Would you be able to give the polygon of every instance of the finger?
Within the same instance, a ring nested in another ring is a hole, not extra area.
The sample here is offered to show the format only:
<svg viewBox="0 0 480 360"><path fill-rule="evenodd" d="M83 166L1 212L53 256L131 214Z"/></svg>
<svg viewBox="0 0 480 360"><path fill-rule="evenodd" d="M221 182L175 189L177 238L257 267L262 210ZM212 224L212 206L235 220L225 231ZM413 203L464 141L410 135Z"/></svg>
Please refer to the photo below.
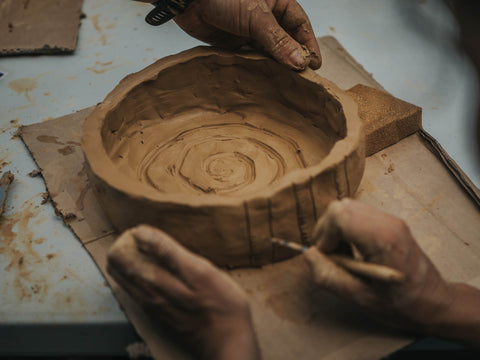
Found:
<svg viewBox="0 0 480 360"><path fill-rule="evenodd" d="M148 290L141 286L138 282L134 281L120 270L115 267L114 265L108 264L107 269L108 272L121 288L125 290L131 297L142 304L152 300L154 295L153 293L148 292Z"/></svg>
<svg viewBox="0 0 480 360"><path fill-rule="evenodd" d="M301 44L307 47L311 57L309 65L312 69L316 69L320 68L322 61L318 44L312 26L306 13L297 1L289 0L277 1L273 11L273 12L279 24Z"/></svg>
<svg viewBox="0 0 480 360"><path fill-rule="evenodd" d="M402 220L360 202L347 199L331 203L326 212L315 228L312 236L317 240L318 248L324 251L330 251L342 241L355 245L365 258L383 263L398 253L405 251L404 246L406 240L413 239L408 228Z"/></svg>
<svg viewBox="0 0 480 360"><path fill-rule="evenodd" d="M278 23L272 13L264 2L258 2L257 6L250 9L250 25L249 32L251 37L263 45L268 52L279 62L297 70L302 70L306 68L310 61L310 53L305 49L286 32Z"/></svg>
<svg viewBox="0 0 480 360"><path fill-rule="evenodd" d="M155 321L166 325L181 333L189 333L192 329L192 312L184 309L180 306L178 302L171 301L157 293L151 294L145 292L145 287L141 286L136 282L133 282L128 278L114 268L110 267L108 271L123 290L125 290L130 297L141 306L147 315Z"/></svg>
<svg viewBox="0 0 480 360"><path fill-rule="evenodd" d="M339 201L335 201L330 203L325 213L317 222L312 233L312 240L320 251L328 253L335 250L343 239L342 230L339 225L338 220L341 215L342 207Z"/></svg>
<svg viewBox="0 0 480 360"><path fill-rule="evenodd" d="M179 324L185 323L184 318L184 311L178 307L178 303L172 302L158 294L154 294L146 292L146 288L144 286L140 286L137 282L132 282L131 279L127 278L120 272L119 272L114 268L110 268L109 272L115 280L129 295L134 301L139 303L145 310L149 316L153 316L157 319L166 324L175 328L179 328Z"/></svg>
<svg viewBox="0 0 480 360"><path fill-rule="evenodd" d="M126 232L119 237L108 253L107 258L109 269L115 270L117 274L120 274L127 281L137 284L137 286L143 288L144 292L153 295L157 294L165 297L172 301L180 303L186 308L190 308L194 305L192 300L193 296L191 289L172 273L147 257L149 256L139 252L136 244L135 233L133 229Z"/></svg>
<svg viewBox="0 0 480 360"><path fill-rule="evenodd" d="M185 309L190 310L196 308L197 305L194 299L195 295L191 288L169 272L154 265L150 265L141 276L142 281L157 293L162 295L172 302L177 303Z"/></svg>
<svg viewBox="0 0 480 360"><path fill-rule="evenodd" d="M186 312L205 311L205 309L223 308L225 304L227 309L237 309L241 311L245 310L246 301L244 291L224 272L219 270L209 261L189 251L163 232L150 226L143 225L134 228L131 232L139 249L144 253L155 259L156 266L164 266L172 271L172 275L182 280L181 285L174 282L167 285L156 280L161 269L156 269L157 276L151 275L155 271L143 271L142 280L146 282L144 286L148 286L171 302L186 310ZM162 279L169 278L162 274Z"/></svg>
<svg viewBox="0 0 480 360"><path fill-rule="evenodd" d="M147 225L142 225L131 230L139 249L153 257L158 264L168 269L182 280L185 285L192 289L202 286L203 282L213 277L217 273L221 272L207 260L201 257L196 255L188 250L162 231Z"/></svg>
<svg viewBox="0 0 480 360"><path fill-rule="evenodd" d="M140 225L130 230L130 232L135 244L141 252L155 260L157 264L175 273L178 271L178 264L188 264L193 255L170 236L162 231L149 225Z"/></svg>
<svg viewBox="0 0 480 360"><path fill-rule="evenodd" d="M338 266L325 255L315 248L311 248L303 253L304 258L311 269L314 283L319 286L328 290L339 296L350 300L362 305L372 304L375 300L375 296L370 286L361 279L353 275L346 270Z"/></svg>
<svg viewBox="0 0 480 360"><path fill-rule="evenodd" d="M315 227L312 236L315 243L320 251L327 252L331 252L338 248L343 242L355 245L366 258L369 258L380 253L382 249L378 243L379 238L383 235L378 233L379 226L383 226L382 221L378 216L377 211L370 207L355 201L348 199L342 199L344 200L331 202L325 213Z"/></svg>

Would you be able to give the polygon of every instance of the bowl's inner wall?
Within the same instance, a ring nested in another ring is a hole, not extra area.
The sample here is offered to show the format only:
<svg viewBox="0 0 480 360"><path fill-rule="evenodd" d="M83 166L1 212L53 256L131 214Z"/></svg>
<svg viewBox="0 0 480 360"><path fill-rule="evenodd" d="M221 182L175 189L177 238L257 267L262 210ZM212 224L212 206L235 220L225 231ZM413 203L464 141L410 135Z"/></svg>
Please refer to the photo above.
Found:
<svg viewBox="0 0 480 360"><path fill-rule="evenodd" d="M106 117L102 130L102 139L107 154L123 174L132 180L132 185L141 182L160 192L190 194L200 196L242 196L263 191L287 173L319 163L328 154L335 142L346 136L346 123L340 104L318 84L309 81L271 60L250 60L240 57L224 57L215 55L195 59L169 67L159 73L156 79L143 82L132 89Z"/></svg>

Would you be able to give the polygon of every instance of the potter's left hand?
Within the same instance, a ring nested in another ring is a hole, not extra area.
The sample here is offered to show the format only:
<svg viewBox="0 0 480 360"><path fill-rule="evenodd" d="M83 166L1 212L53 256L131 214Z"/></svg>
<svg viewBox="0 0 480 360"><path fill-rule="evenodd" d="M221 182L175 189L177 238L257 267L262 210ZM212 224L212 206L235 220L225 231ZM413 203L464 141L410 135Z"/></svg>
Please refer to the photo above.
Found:
<svg viewBox="0 0 480 360"><path fill-rule="evenodd" d="M296 0L194 0L183 14L177 16L173 19L182 29L195 38L218 47L234 49L247 45L266 50L279 62L297 70L302 70L309 66L314 69L318 69L321 65L320 51L308 16ZM153 2L146 0L139 0L145 2Z"/></svg>
<svg viewBox="0 0 480 360"><path fill-rule="evenodd" d="M121 286L130 294L133 299L140 303L149 315L177 330L199 356L206 359L259 359L260 355L251 319L249 305L241 288L225 273L217 268L205 259L190 252L166 234L155 228L145 225L140 225L123 233L117 240L108 253L108 271L117 282Z"/></svg>

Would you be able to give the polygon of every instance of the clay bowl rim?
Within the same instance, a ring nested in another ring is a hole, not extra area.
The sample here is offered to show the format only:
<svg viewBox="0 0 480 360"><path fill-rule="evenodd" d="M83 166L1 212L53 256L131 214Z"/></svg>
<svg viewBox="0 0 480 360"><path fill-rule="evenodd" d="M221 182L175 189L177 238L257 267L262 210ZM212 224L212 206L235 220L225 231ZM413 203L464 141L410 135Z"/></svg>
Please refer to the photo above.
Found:
<svg viewBox="0 0 480 360"><path fill-rule="evenodd" d="M309 69L296 73L301 77L324 88L332 97L340 103L346 120L346 133L345 137L335 142L328 154L318 163L303 169L297 169L285 175L273 185L262 191L255 192L248 196L239 197L215 195L216 194L194 197L189 194L174 193L170 194L155 192L147 185L126 179L107 154L103 145L101 133L105 117L118 103L117 98L123 99L125 95L142 83L156 78L161 71L169 67L188 62L198 57L219 56L235 57L255 61L270 61L277 66L283 67L272 59L256 53L248 52L233 52L206 46L200 46L159 60L140 71L126 76L106 97L92 112L83 123L81 145L87 162L95 176L119 192L134 198L148 201L183 205L191 207L210 206L238 206L246 202L256 199L267 199L292 186L306 182L321 173L338 165L358 148L363 142L363 128L355 101L335 84ZM293 71L284 67L286 71Z"/></svg>

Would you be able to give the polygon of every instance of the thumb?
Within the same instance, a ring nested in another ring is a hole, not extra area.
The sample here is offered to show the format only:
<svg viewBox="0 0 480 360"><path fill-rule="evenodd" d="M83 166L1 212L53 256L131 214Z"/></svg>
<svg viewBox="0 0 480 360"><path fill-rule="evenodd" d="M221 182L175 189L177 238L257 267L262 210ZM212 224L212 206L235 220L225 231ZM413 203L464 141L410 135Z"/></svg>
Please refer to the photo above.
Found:
<svg viewBox="0 0 480 360"><path fill-rule="evenodd" d="M264 11L258 8L250 12L251 20L250 36L264 47L266 51L270 53L277 61L296 70L303 70L310 64L310 55L309 51L290 36L278 23L271 11Z"/></svg>
<svg viewBox="0 0 480 360"><path fill-rule="evenodd" d="M348 299L362 305L372 303L374 296L370 287L364 281L348 272L348 271L337 265L324 254L313 247L304 252L303 256L310 268L313 276L313 282L318 286L332 292L338 296Z"/></svg>

